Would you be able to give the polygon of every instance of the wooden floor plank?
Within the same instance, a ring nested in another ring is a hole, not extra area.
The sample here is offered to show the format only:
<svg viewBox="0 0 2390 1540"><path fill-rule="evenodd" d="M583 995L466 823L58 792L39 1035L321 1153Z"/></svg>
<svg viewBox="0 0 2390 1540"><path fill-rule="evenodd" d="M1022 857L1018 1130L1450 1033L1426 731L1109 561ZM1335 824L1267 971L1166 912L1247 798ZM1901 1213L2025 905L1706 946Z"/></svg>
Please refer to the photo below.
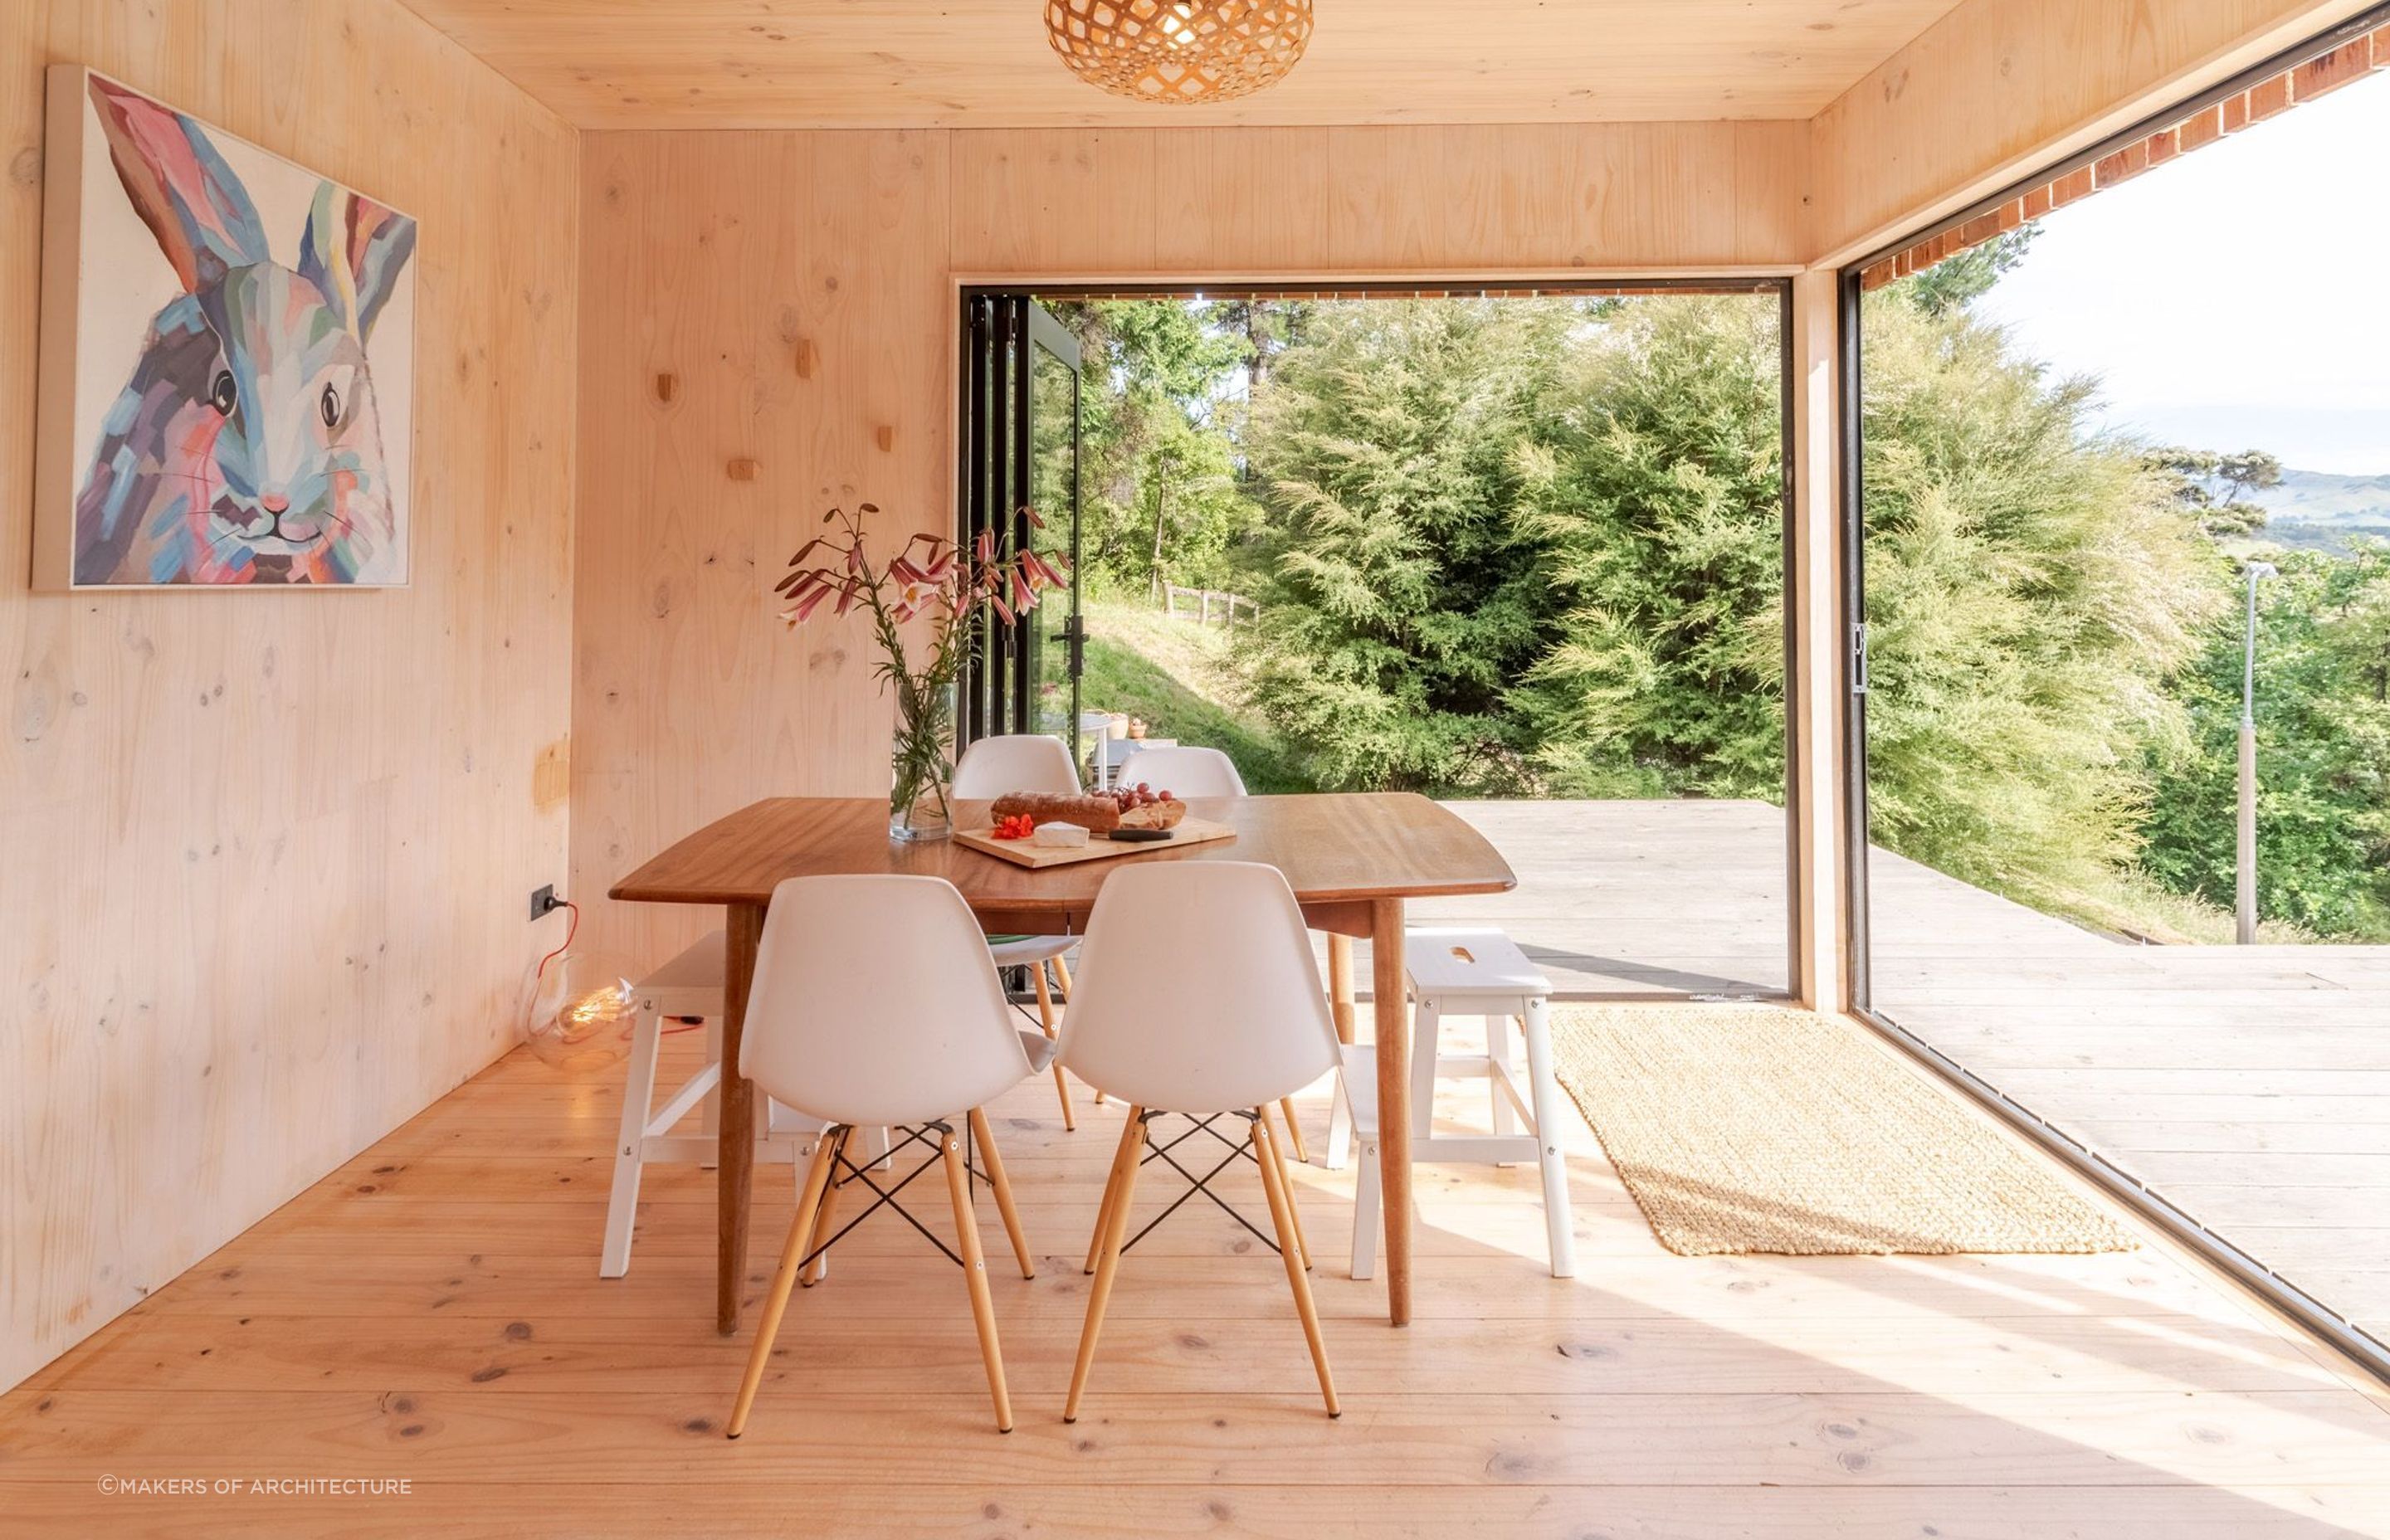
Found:
<svg viewBox="0 0 2390 1540"><path fill-rule="evenodd" d="M732 1386L682 1392L623 1389L609 1394L395 1389L376 1392L45 1391L0 1410L12 1465L38 1465L45 1481L95 1482L106 1473L165 1468L210 1479L303 1462L344 1474L550 1485L566 1494L589 1482L726 1480L826 1484L875 1469L927 1486L1069 1483L1097 1475L1121 1488L1202 1480L1222 1487L1295 1484L1368 1488L1396 1474L1410 1483L1459 1486L1638 1484L1659 1478L1685 1486L1873 1486L2041 1483L2126 1488L2188 1484L2233 1493L2283 1486L2383 1484L2390 1418L2346 1391L2206 1393L2176 1391L2055 1398L2033 1391L1947 1397L1912 1393L1415 1394L1344 1390L1343 1418L1327 1418L1313 1393L1163 1394L1112 1390L1100 1360L1076 1426L1061 1422L1058 1396L1022 1407L1013 1435L994 1433L980 1385L962 1375L949 1395L907 1397L876 1417L816 1383L765 1392L742 1440L721 1436Z"/></svg>
<svg viewBox="0 0 2390 1540"><path fill-rule="evenodd" d="M2339 1381L2294 1346L2250 1331L2232 1338L2161 1318L2012 1317L1990 1322L1803 1315L1725 1328L1687 1319L1523 1321L1509 1317L1420 1321L1413 1331L1384 1330L1363 1315L1330 1320L1327 1342L1341 1375L1355 1385L1399 1384L1407 1394L1466 1395L1496 1383L1523 1394L1615 1394L2040 1391L2054 1397L2184 1390L2271 1392L2335 1388ZM522 1320L411 1319L378 1322L365 1334L354 1317L271 1316L147 1319L64 1367L37 1371L27 1387L91 1390L377 1390L398 1382L428 1389L603 1392L627 1380L648 1389L702 1394L735 1382L751 1344L716 1335L705 1322L598 1319L536 1326ZM979 1351L957 1277L941 1261L896 1287L915 1309L904 1317L842 1304L854 1290L829 1283L805 1292L785 1322L769 1386L825 1379L862 1395L932 1394L968 1382ZM1119 1391L1146 1393L1298 1395L1313 1381L1301 1331L1284 1300L1284 1280L1257 1264L1248 1285L1216 1291L1210 1313L1165 1318L1124 1315L1106 1328L1105 1382ZM1078 1334L1077 1312L1015 1278L997 1280L996 1309L1013 1394L1059 1396L1069 1381ZM1137 1278L1124 1275L1120 1294L1136 1294Z"/></svg>
<svg viewBox="0 0 2390 1540"><path fill-rule="evenodd" d="M932 1535L958 1540L1020 1540L1024 1535L1115 1537L1125 1530L1160 1540L1310 1540L1348 1534L1381 1540L1533 1540L1595 1535L1622 1540L1846 1540L1857 1535L1931 1536L1950 1540L2319 1540L2381 1532L2379 1492L2362 1487L2272 1488L2223 1500L2209 1488L1943 1487L1769 1489L1757 1524L1752 1497L1738 1489L1657 1484L1589 1488L1523 1483L1460 1488L1394 1482L1366 1489L1303 1483L1227 1489L1201 1482L1138 1487L1128 1503L1113 1486L1096 1480L1074 1483L923 1486L862 1481L810 1485L731 1482L591 1484L571 1532L584 1540L649 1540L670 1534L787 1537L800 1514L804 1533L829 1535ZM246 1540L265 1533L336 1534L349 1540L509 1540L551 1530L559 1509L553 1489L457 1481L388 1497L235 1495L197 1504L181 1498L114 1497L106 1510L122 1534L170 1533L186 1540ZM91 1499L78 1483L11 1483L0 1479L0 1523L47 1536L76 1532L91 1521Z"/></svg>

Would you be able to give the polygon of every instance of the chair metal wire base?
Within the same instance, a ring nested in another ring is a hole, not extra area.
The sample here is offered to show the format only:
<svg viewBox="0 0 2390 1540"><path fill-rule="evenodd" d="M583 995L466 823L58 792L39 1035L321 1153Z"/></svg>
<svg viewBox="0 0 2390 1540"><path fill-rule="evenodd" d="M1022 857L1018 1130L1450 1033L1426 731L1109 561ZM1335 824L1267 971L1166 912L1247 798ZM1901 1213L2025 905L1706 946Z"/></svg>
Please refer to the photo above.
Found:
<svg viewBox="0 0 2390 1540"><path fill-rule="evenodd" d="M1142 1115L1142 1139L1146 1152L1140 1159L1140 1167L1159 1160L1178 1173L1190 1186L1121 1246L1124 1254L1199 1191L1275 1252L1279 1250L1277 1240L1261 1230L1211 1187L1210 1184L1240 1158L1260 1167L1253 1138L1254 1112L1239 1110L1201 1117L1150 1110ZM1208 1135L1229 1150L1212 1169L1199 1177L1175 1158L1170 1152L1200 1133ZM1156 1143L1152 1124L1156 1118L1174 1115L1186 1115L1192 1126L1166 1144ZM1242 1141L1232 1140L1212 1125L1224 1117L1241 1118L1246 1125Z"/></svg>
<svg viewBox="0 0 2390 1540"><path fill-rule="evenodd" d="M852 1125L829 1124L818 1136L832 1142L830 1186L841 1190L858 1181L876 1195L875 1201L803 1255L798 1264L801 1274L865 1220L883 1207L891 1208L957 1267L966 1265L964 1259L897 1200L897 1195L944 1160L942 1144L956 1132L953 1125L940 1120L916 1125L893 1127L892 1133L905 1136L893 1140L886 1153L867 1156L866 1164L858 1164L848 1156L841 1137ZM932 1153L911 1171L885 1189L872 1178L871 1169L893 1161L900 1151L916 1143L925 1145ZM973 1161L973 1136L967 1123L962 1134L967 1183L986 1178Z"/></svg>

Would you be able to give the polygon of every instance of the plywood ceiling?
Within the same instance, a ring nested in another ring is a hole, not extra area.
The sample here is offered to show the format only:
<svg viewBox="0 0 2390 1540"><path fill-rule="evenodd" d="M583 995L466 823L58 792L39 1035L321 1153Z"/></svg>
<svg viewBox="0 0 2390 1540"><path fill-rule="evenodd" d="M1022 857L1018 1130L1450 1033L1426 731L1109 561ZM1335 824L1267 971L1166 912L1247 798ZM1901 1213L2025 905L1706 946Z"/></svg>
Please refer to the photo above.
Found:
<svg viewBox="0 0 2390 1540"><path fill-rule="evenodd" d="M414 9L571 121L586 127L958 127L1572 122L1808 118L1950 9L1957 0L1317 0L1317 27L1308 56L1289 81L1253 97L1206 108L1171 108L1112 98L1070 76L1045 42L1039 0L405 0Z"/></svg>

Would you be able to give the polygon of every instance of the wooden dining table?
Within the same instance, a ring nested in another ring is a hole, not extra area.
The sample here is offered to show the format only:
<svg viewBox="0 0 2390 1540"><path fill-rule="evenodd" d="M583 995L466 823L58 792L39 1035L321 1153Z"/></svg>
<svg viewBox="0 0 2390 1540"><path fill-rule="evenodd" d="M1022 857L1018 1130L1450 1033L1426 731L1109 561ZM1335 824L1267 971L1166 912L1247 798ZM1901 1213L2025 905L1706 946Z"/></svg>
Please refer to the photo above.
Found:
<svg viewBox="0 0 2390 1540"><path fill-rule="evenodd" d="M1424 797L1405 792L1188 799L1189 815L1232 825L1235 838L1033 870L952 841L906 842L890 839L884 799L776 798L755 802L681 840L613 886L610 898L631 902L723 906L726 916L726 1000L719 1118L717 1328L725 1335L737 1331L747 1251L755 1115L752 1083L737 1073L748 1000L766 907L779 881L816 875L899 874L943 878L957 888L987 932L1054 935L1082 933L1106 877L1132 862L1226 860L1266 862L1283 872L1310 927L1329 936L1329 990L1339 1035L1351 1042L1355 1020L1351 940L1370 940L1389 1318L1407 1325L1411 1313L1411 1087L1404 945L1406 900L1506 892L1517 881L1501 854L1462 819ZM986 802L957 802L957 828L986 827Z"/></svg>

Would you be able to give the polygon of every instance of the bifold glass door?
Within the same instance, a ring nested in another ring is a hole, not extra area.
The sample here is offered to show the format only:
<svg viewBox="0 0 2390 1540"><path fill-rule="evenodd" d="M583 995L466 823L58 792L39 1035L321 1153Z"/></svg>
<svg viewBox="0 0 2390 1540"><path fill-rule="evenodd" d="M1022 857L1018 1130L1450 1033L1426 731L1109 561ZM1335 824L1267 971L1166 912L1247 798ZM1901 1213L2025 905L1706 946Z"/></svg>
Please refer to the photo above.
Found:
<svg viewBox="0 0 2390 1540"><path fill-rule="evenodd" d="M1008 622L991 614L981 621L963 683L957 729L964 741L993 735L1031 732L1060 737L1079 757L1079 681L1084 653L1078 572L1080 351L1076 339L1037 301L1023 295L972 294L964 302L959 485L960 539L968 543L989 532L1000 551L1034 549L1071 575L1067 588L1045 595L1038 610Z"/></svg>

